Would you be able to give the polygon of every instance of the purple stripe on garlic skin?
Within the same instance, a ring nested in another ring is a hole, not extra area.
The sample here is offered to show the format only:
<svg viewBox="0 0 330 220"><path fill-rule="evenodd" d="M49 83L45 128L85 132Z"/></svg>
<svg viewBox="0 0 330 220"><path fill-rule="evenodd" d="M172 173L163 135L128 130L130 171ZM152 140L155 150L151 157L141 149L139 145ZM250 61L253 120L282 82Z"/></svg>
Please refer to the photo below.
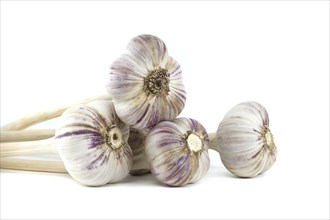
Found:
<svg viewBox="0 0 330 220"><path fill-rule="evenodd" d="M155 125L150 131L146 139L145 149L146 157L152 173L160 182L172 186L181 186L199 181L201 179L206 175L209 168L210 162L208 154L208 147L209 141L207 133L203 126L195 120L187 118L178 118L171 121L162 121Z"/></svg>
<svg viewBox="0 0 330 220"><path fill-rule="evenodd" d="M89 145L88 149L96 148L103 145L105 140L104 141L104 137L102 135L99 134L89 137Z"/></svg>
<svg viewBox="0 0 330 220"><path fill-rule="evenodd" d="M71 136L82 135L88 135L89 142L90 142L88 150L89 149L94 148L99 146L103 144L104 144L104 139L102 135L99 132L90 130L76 130L78 131L71 132L67 132L62 134L55 137L57 139L66 138Z"/></svg>
<svg viewBox="0 0 330 220"><path fill-rule="evenodd" d="M108 158L105 154L105 151L103 151L98 157L91 162L90 162L86 168L89 170L96 169L100 166L102 166L105 162L106 164L106 162Z"/></svg>
<svg viewBox="0 0 330 220"><path fill-rule="evenodd" d="M64 163L66 169L71 176L77 181L82 184L90 186L97 186L120 181L128 175L133 163L133 157L132 152L127 142L129 134L129 126L123 123L116 115L112 101L99 100L83 106L75 106L68 109L62 114L60 121L60 125L56 131L55 138L57 150Z"/></svg>
<svg viewBox="0 0 330 220"><path fill-rule="evenodd" d="M99 133L95 131L87 130L80 130L71 132L70 131L57 136L56 135L56 139L60 139L60 138L72 136L77 135L83 135L88 134L92 135L99 136Z"/></svg>
<svg viewBox="0 0 330 220"><path fill-rule="evenodd" d="M157 37L150 35L139 35L129 42L125 53L112 63L108 81L106 84L107 91L112 96L117 114L125 123L137 129L149 129L160 121L175 119L181 112L185 104L186 94L182 80L182 72L179 63L168 55L166 46L162 40Z"/></svg>

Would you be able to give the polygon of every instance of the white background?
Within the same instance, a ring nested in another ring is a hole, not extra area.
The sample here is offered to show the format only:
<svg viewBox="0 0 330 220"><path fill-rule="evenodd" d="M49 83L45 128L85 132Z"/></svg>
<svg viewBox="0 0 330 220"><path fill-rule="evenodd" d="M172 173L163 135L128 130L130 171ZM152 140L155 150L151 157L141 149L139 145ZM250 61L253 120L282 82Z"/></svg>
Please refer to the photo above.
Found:
<svg viewBox="0 0 330 220"><path fill-rule="evenodd" d="M215 152L211 152L211 167L207 176L198 183L179 188L166 187L157 183L151 175L140 177L130 177L121 183L96 188L81 186L67 175L1 170L1 218L45 219L72 218L86 219L117 218L233 218L237 219L260 218L310 219L329 218L329 1L263 1L159 2L51 1L19 2L1 1L1 125L27 114L74 102L94 95L105 94L105 83L111 62L123 52L128 41L136 35L146 33L156 35L166 42L170 54L182 65L184 82L188 96L185 108L181 115L197 119L204 125L209 132L214 132L226 112L235 105L243 101L253 100L265 105L270 117L270 127L274 135L278 151L277 161L266 174L252 179L237 179L226 171Z"/></svg>

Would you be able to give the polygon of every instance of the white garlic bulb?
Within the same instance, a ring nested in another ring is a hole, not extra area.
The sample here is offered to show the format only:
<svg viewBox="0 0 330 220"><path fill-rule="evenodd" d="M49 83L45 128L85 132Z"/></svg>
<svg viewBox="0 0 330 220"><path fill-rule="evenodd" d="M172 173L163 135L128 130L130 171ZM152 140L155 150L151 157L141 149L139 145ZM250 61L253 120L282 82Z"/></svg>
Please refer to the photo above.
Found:
<svg viewBox="0 0 330 220"><path fill-rule="evenodd" d="M273 136L269 129L269 119L267 111L261 104L254 102L245 102L235 106L227 113L222 121L219 125L217 132L217 138L219 154L224 165L230 172L239 177L253 177L263 173L269 169L275 162L277 154L277 149L274 143Z"/></svg>
<svg viewBox="0 0 330 220"><path fill-rule="evenodd" d="M149 131L148 129L137 129L131 128L128 140L129 145L132 150L133 156L133 166L130 172L131 175L136 176L142 175L146 174L150 172L149 166L146 161L145 156L145 140L147 135Z"/></svg>
<svg viewBox="0 0 330 220"><path fill-rule="evenodd" d="M163 121L159 123L152 128L147 136L145 150L146 156L153 175L161 182L171 186L180 186L198 181L206 175L210 164L208 152L208 145L209 141L207 133L203 126L195 120L187 118L178 118L171 121Z"/></svg>
<svg viewBox="0 0 330 220"><path fill-rule="evenodd" d="M64 163L66 169L73 178L84 185L97 186L119 181L128 175L133 162L133 157L132 152L127 142L129 134L129 126L123 123L117 116L111 101L100 100L84 105L74 106L68 109L62 114L59 127L56 131L55 138L55 143L59 154Z"/></svg>
<svg viewBox="0 0 330 220"><path fill-rule="evenodd" d="M183 109L186 98L186 94L182 79L182 73L180 65L173 58L168 55L167 47L162 40L155 36L149 35L139 35L131 40L128 45L125 53L112 63L111 67L110 78L106 85L107 90L113 99L116 111L121 120L132 127L139 129L150 128L161 120L170 120L176 118Z"/></svg>

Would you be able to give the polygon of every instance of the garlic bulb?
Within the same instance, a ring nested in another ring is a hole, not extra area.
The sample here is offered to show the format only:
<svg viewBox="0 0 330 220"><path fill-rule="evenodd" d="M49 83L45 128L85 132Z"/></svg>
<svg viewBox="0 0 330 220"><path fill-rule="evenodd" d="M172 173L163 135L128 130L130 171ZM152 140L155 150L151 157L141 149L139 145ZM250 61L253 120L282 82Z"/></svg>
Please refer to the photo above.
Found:
<svg viewBox="0 0 330 220"><path fill-rule="evenodd" d="M147 129L138 130L138 129L131 128L128 140L128 143L131 148L133 155L133 166L130 172L130 174L135 176L142 175L146 174L150 172L149 166L146 161L145 156L145 140L149 130Z"/></svg>
<svg viewBox="0 0 330 220"><path fill-rule="evenodd" d="M59 154L64 163L66 169L71 176L79 182L86 185L93 186L103 185L107 183L117 182L127 176L131 168L133 160L132 152L127 142L129 133L129 126L125 124L116 116L112 101L101 100L92 102L87 105L80 105L69 108L62 114L59 127L56 131L55 138L55 143Z"/></svg>
<svg viewBox="0 0 330 220"><path fill-rule="evenodd" d="M125 53L112 63L109 81L106 83L107 90L113 99L116 111L121 120L134 128L141 129L150 128L161 120L170 120L176 118L183 109L186 98L186 94L182 80L182 72L179 63L168 55L167 48L163 41L156 36L148 35L139 35L131 40L128 45Z"/></svg>
<svg viewBox="0 0 330 220"><path fill-rule="evenodd" d="M236 176L243 177L253 177L265 172L274 164L277 154L277 149L274 143L273 136L269 128L269 120L267 111L261 104L254 102L244 102L233 107L225 116L218 128L217 135L218 148L222 162L227 169Z"/></svg>
<svg viewBox="0 0 330 220"><path fill-rule="evenodd" d="M209 141L207 133L203 126L195 120L187 118L178 118L171 121L163 121L154 126L147 135L145 149L146 157L150 166L152 174L161 182L171 186L180 186L196 182L205 176L209 168L210 162L208 152L208 145Z"/></svg>

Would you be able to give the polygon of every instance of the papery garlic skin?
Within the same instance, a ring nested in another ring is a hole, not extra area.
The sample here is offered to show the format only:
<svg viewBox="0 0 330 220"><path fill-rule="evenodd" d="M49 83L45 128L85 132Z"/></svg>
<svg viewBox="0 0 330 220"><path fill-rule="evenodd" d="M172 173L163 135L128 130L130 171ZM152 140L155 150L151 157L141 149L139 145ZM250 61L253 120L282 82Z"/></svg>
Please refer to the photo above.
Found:
<svg viewBox="0 0 330 220"><path fill-rule="evenodd" d="M206 175L210 165L208 150L209 139L206 130L200 123L195 120L187 118L178 118L171 121L163 121L154 126L150 131L146 139L146 157L150 166L152 174L161 182L171 186L182 186L187 184L196 182L201 179Z"/></svg>
<svg viewBox="0 0 330 220"><path fill-rule="evenodd" d="M66 169L71 176L80 183L89 186L98 186L119 181L127 176L131 168L133 161L133 157L132 152L127 142L129 134L129 126L123 123L116 115L112 101L99 100L85 105L80 105L69 108L62 115L55 136L56 146L59 154L64 163Z"/></svg>
<svg viewBox="0 0 330 220"><path fill-rule="evenodd" d="M269 118L266 109L260 104L256 102L245 102L237 105L229 111L219 125L217 132L217 138L219 154L224 165L230 172L239 177L254 177L267 171L275 162L277 154L277 149L274 143L273 136L269 129Z"/></svg>
<svg viewBox="0 0 330 220"><path fill-rule="evenodd" d="M131 175L136 176L142 175L146 174L150 172L150 170L149 166L145 157L145 140L147 135L149 131L148 129L137 129L131 128L130 130L130 134L128 139L128 143L132 151L133 155L133 165L130 172Z"/></svg>
<svg viewBox="0 0 330 220"><path fill-rule="evenodd" d="M184 108L186 98L186 94L182 79L182 73L181 68L178 62L168 55L167 47L162 40L155 36L149 35L138 35L129 42L125 53L112 63L109 79L106 85L108 93L112 96L117 114L126 124L138 129L150 128L161 120L170 120L176 118Z"/></svg>

